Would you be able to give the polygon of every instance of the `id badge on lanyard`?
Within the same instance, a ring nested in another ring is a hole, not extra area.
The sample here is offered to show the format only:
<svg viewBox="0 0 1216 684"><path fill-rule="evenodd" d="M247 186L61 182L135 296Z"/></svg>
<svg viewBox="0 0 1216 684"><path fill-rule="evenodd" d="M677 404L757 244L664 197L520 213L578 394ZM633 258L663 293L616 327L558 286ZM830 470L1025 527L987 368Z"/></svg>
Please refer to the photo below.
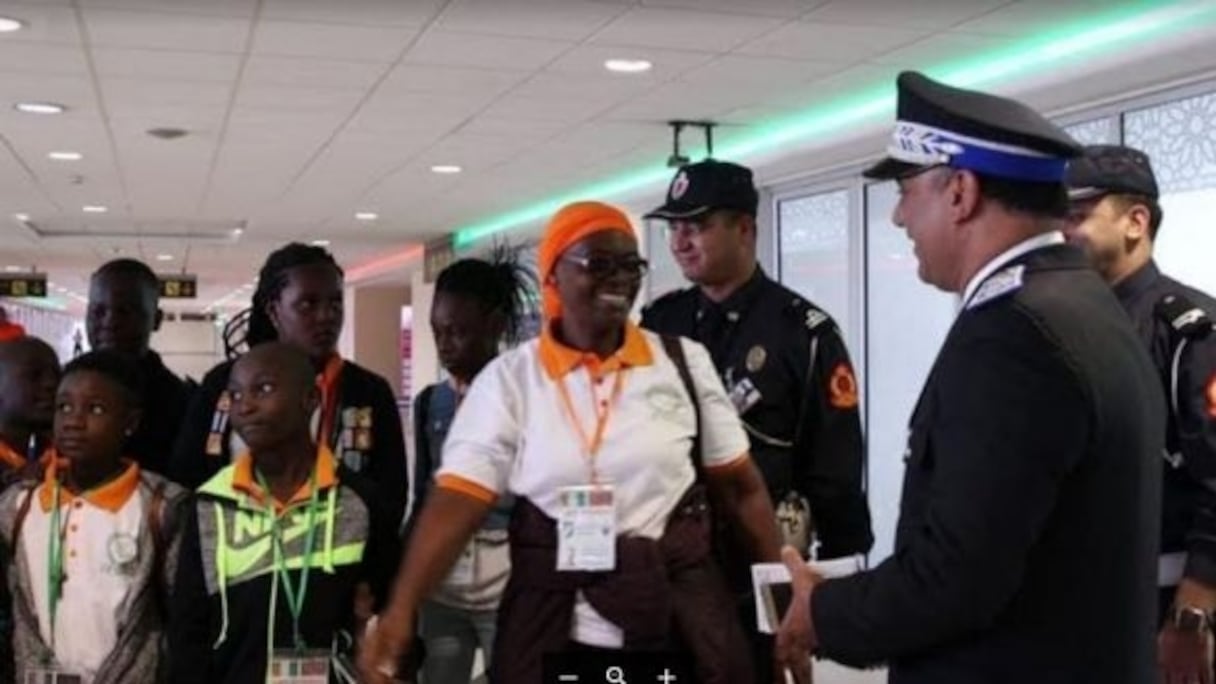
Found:
<svg viewBox="0 0 1216 684"><path fill-rule="evenodd" d="M321 649L275 649L269 667L268 684L329 684L330 651Z"/></svg>
<svg viewBox="0 0 1216 684"><path fill-rule="evenodd" d="M615 491L611 484L563 487L559 491L557 571L610 571L616 568L616 543L617 529Z"/></svg>

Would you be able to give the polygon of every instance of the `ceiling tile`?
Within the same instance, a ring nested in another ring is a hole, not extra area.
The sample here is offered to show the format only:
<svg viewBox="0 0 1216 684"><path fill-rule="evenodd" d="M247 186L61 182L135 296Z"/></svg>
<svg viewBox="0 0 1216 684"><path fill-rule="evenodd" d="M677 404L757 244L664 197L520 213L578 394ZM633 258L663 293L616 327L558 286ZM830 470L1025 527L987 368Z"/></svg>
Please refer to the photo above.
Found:
<svg viewBox="0 0 1216 684"><path fill-rule="evenodd" d="M388 133L425 127L438 132L445 132L456 127L464 120L473 116L486 107L494 97L471 90L462 94L439 93L377 93L357 112L350 122L351 128Z"/></svg>
<svg viewBox="0 0 1216 684"><path fill-rule="evenodd" d="M94 63L100 77L121 77L167 79L182 81L207 81L232 83L236 78L240 63L240 56L233 54L220 54L200 52L186 52L163 50L145 50L114 48L94 48L93 53Z"/></svg>
<svg viewBox="0 0 1216 684"><path fill-rule="evenodd" d="M76 116L97 112L94 88L90 80L81 77L30 74L24 73L5 74L0 80L0 101L7 102L30 101L44 101L57 102L70 108L66 116ZM6 107L5 115L18 113Z"/></svg>
<svg viewBox="0 0 1216 684"><path fill-rule="evenodd" d="M2 2L0 7L5 15L20 20L26 24L22 31L5 35L3 42L32 42L70 44L77 45L81 44L81 37L75 12L69 3L61 3L65 6L53 5L48 2L28 3Z"/></svg>
<svg viewBox="0 0 1216 684"><path fill-rule="evenodd" d="M661 7L730 13L782 18L796 18L824 4L827 0L749 0L743 3L736 0L640 0L640 4L650 7Z"/></svg>
<svg viewBox="0 0 1216 684"><path fill-rule="evenodd" d="M242 76L242 83L247 86L282 85L312 87L370 88L385 72L385 66L378 63L253 55L247 60Z"/></svg>
<svg viewBox="0 0 1216 684"><path fill-rule="evenodd" d="M933 35L906 46L871 57L868 62L898 66L904 69L914 69L923 70L946 65L964 59L973 59L978 56L997 51L1009 44L1010 39L996 36L953 33L943 33Z"/></svg>
<svg viewBox="0 0 1216 684"><path fill-rule="evenodd" d="M506 71L403 63L396 66L390 74L378 87L377 94L388 95L411 93L461 94L475 92L493 97L504 92L530 76L528 71Z"/></svg>
<svg viewBox="0 0 1216 684"><path fill-rule="evenodd" d="M851 63L916 41L926 35L927 31L879 27L850 26L799 22L792 22L739 48L738 53L756 56L779 57L841 63Z"/></svg>
<svg viewBox="0 0 1216 684"><path fill-rule="evenodd" d="M591 39L592 43L604 45L646 47L724 52L781 26L783 21L778 19L661 8L634 8L607 26Z"/></svg>
<svg viewBox="0 0 1216 684"><path fill-rule="evenodd" d="M1096 26L1105 15L1114 14L1124 18L1132 2L1112 2L1108 0L1071 0L1065 3L1054 0L1020 0L1004 5L992 11L954 26L955 30L971 33L984 33L1011 36L1026 39L1038 31L1048 30L1056 32L1070 24Z"/></svg>
<svg viewBox="0 0 1216 684"><path fill-rule="evenodd" d="M817 23L854 25L861 26L887 26L909 28L941 29L956 25L989 12L998 7L1011 4L1015 0L934 0L930 2L892 2L888 0L832 0L804 17L805 20Z"/></svg>
<svg viewBox="0 0 1216 684"><path fill-rule="evenodd" d="M435 29L426 32L407 54L405 61L412 64L429 64L445 66L528 70L542 67L570 47L570 43L541 39L492 36Z"/></svg>
<svg viewBox="0 0 1216 684"><path fill-rule="evenodd" d="M418 30L412 27L382 27L278 21L261 21L258 26L253 47L254 54L326 58L355 61L388 62L396 61Z"/></svg>
<svg viewBox="0 0 1216 684"><path fill-rule="evenodd" d="M235 106L247 110L284 110L304 114L348 114L353 111L366 92L358 89L318 88L311 88L269 85L256 87L243 86L237 96Z"/></svg>
<svg viewBox="0 0 1216 684"><path fill-rule="evenodd" d="M658 123L676 119L693 120L714 119L731 110L753 104L751 98L738 98L727 89L708 89L701 85L689 83L675 83L642 95L616 107L602 115L607 121L645 121Z"/></svg>
<svg viewBox="0 0 1216 684"><path fill-rule="evenodd" d="M118 47L230 53L243 53L250 29L251 19L208 17L167 13L101 9L85 9L84 16L92 44L99 47Z"/></svg>
<svg viewBox="0 0 1216 684"><path fill-rule="evenodd" d="M415 27L423 25L432 20L438 10L448 0L342 0L338 3L333 0L263 0L262 16L267 19L337 24L352 24L376 26L402 26Z"/></svg>
<svg viewBox="0 0 1216 684"><path fill-rule="evenodd" d="M19 72L33 74L45 74L87 77L89 72L82 48L70 45L11 42L3 39L0 43L0 72Z"/></svg>
<svg viewBox="0 0 1216 684"><path fill-rule="evenodd" d="M715 57L716 53L708 51L668 50L657 48L618 47L609 45L579 45L562 55L546 67L546 71L568 74L609 77L613 79L652 82L662 82L678 76L690 69L706 63ZM610 59L646 59L652 63L651 70L638 74L620 74L607 71L603 63Z"/></svg>
<svg viewBox="0 0 1216 684"><path fill-rule="evenodd" d="M624 7L580 0L458 0L447 7L435 24L441 29L506 36L544 38L574 41L581 41L625 11Z"/></svg>
<svg viewBox="0 0 1216 684"><path fill-rule="evenodd" d="M203 2L196 0L79 0L82 7L89 8L135 10L248 18L254 17L258 0L207 0Z"/></svg>
<svg viewBox="0 0 1216 684"><path fill-rule="evenodd" d="M106 98L107 107L114 111L132 112L144 107L189 107L193 106L212 107L226 105L230 97L232 87L229 83L188 82L142 78L113 77L101 79L101 86Z"/></svg>
<svg viewBox="0 0 1216 684"><path fill-rule="evenodd" d="M725 55L681 75L678 81L711 87L732 88L760 85L783 88L802 84L810 80L837 72L842 67L838 64L790 59L753 57L738 55Z"/></svg>
<svg viewBox="0 0 1216 684"><path fill-rule="evenodd" d="M570 128L569 124L556 121L550 121L522 118L513 118L500 116L478 116L469 122L462 128L463 132L478 135L508 135L520 138L534 140L548 138Z"/></svg>
<svg viewBox="0 0 1216 684"><path fill-rule="evenodd" d="M617 99L612 97L608 99L591 97L581 98L558 98L543 100L532 97L511 94L501 98L487 108L484 115L491 118L496 117L531 119L564 123L574 123L590 119L610 108Z"/></svg>
<svg viewBox="0 0 1216 684"><path fill-rule="evenodd" d="M605 103L615 102L630 96L642 93L656 86L656 82L639 79L613 78L609 73L589 78L585 76L559 73L540 73L514 89L508 96L514 98L528 98L543 102L561 101L573 99L582 100L593 100Z"/></svg>

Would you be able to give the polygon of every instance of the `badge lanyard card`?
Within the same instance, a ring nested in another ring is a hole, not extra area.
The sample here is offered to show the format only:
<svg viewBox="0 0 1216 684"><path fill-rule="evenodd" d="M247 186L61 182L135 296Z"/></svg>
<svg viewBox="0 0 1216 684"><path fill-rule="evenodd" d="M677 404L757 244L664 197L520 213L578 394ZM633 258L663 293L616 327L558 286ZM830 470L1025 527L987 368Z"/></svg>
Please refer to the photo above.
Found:
<svg viewBox="0 0 1216 684"><path fill-rule="evenodd" d="M558 381L559 392L569 419L576 429L590 467L590 485L560 487L558 494L559 498L557 567L557 571L610 571L616 568L616 542L617 530L615 488L609 483L601 482L596 463L612 408L619 398L623 387L624 372L617 369L610 399L596 411L596 427L594 435L588 436L574 408L563 378ZM593 400L599 401L592 388Z"/></svg>
<svg viewBox="0 0 1216 684"><path fill-rule="evenodd" d="M287 518L274 515L273 502L269 502L272 527L273 567L267 640L269 649L266 680L270 684L329 684L330 649L308 649L300 632L300 618L304 608L317 533L317 511L320 506L315 467L310 482L310 494L307 516L307 529L298 586L292 582L283 543L282 522ZM293 648L275 648L274 637L278 588L280 582L286 595L293 626ZM269 500L270 490L264 478L258 473L259 484ZM331 488L328 504L329 515L334 515L334 492Z"/></svg>

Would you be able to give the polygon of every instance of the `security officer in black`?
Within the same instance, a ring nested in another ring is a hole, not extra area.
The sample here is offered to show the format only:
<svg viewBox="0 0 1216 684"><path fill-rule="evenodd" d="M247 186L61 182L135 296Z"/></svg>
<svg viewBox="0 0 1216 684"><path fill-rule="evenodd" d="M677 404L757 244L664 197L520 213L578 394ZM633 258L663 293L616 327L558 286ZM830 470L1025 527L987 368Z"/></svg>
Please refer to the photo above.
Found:
<svg viewBox="0 0 1216 684"><path fill-rule="evenodd" d="M756 214L758 198L750 169L713 159L681 167L670 184L666 203L645 217L667 220L671 251L684 274L696 286L660 297L643 311L642 325L659 333L686 336L706 345L750 437L751 454L763 474L782 522L787 539L791 537L792 510L808 502L820 559L867 552L872 543L869 513L862 484L863 456L857 384L845 345L832 318L796 293L768 278L756 262Z"/></svg>
<svg viewBox="0 0 1216 684"><path fill-rule="evenodd" d="M1083 247L1132 318L1155 363L1167 398L1168 418L1164 459L1161 555L1158 561L1161 628L1158 640L1158 659L1164 681L1213 681L1211 620L1216 606L1216 334L1213 330L1216 300L1159 272L1152 255L1162 219L1158 187L1148 156L1138 149L1111 145L1088 146L1083 157L1071 163L1067 177L1071 206L1067 234L1071 241Z"/></svg>
<svg viewBox="0 0 1216 684"><path fill-rule="evenodd" d="M890 684L1143 684L1156 681L1153 623L1165 406L1156 371L1125 310L1079 248L1066 244L1060 228L1069 206L1064 182L1067 162L1082 150L1064 131L1022 103L985 93L955 88L912 71L898 76L897 120L886 159L865 172L869 178L896 181L901 192L891 220L913 243L920 280L961 297L961 308L940 349L910 419L894 554L868 571L837 579L822 579L791 550L782 553L793 580L793 598L777 637L777 655L787 662L798 645L855 667L887 663Z"/></svg>
<svg viewBox="0 0 1216 684"><path fill-rule="evenodd" d="M711 159L682 167L671 182L665 203L645 217L667 221L671 252L685 276L697 286L660 297L642 312L642 325L657 332L688 337L705 344L750 437L751 454L766 481L785 541L808 555L811 527L819 543L817 557L826 559L867 552L873 540L862 478L864 457L855 375L838 328L828 314L765 275L756 260L758 194L749 168ZM741 597L741 615L750 627L756 618L746 566L724 568ZM760 670L757 682L770 679L771 639L752 630L754 659Z"/></svg>

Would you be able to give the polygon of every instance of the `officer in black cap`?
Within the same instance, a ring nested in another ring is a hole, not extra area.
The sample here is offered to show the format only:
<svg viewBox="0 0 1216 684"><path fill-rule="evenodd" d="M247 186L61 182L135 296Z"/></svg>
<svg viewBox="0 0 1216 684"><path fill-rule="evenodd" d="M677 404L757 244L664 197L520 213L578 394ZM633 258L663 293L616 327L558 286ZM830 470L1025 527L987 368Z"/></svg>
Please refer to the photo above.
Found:
<svg viewBox="0 0 1216 684"><path fill-rule="evenodd" d="M866 175L898 182L901 194L893 219L913 240L922 281L962 296L960 311L943 344L909 422L901 510L894 555L868 572L825 581L786 551L795 593L778 637L778 651L799 644L856 667L888 662L892 684L1063 683L1143 684L1154 679L1153 614L1164 402L1155 370L1127 315L1080 250L1067 244L1059 228L1068 206L1064 183L1066 161L1082 151L1076 141L1021 102L943 85L915 72L898 76L898 119L887 157Z"/></svg>
<svg viewBox="0 0 1216 684"><path fill-rule="evenodd" d="M1213 330L1216 299L1160 273L1153 259L1154 244L1162 221L1158 186L1147 154L1124 146L1098 145L1086 147L1084 156L1070 164L1067 178L1071 207L1066 233L1070 241L1082 246L1132 318L1153 359L1167 398L1168 420L1165 438L1161 555L1158 561L1159 609L1161 620L1158 662L1167 681L1213 681L1211 657L1213 612L1216 608L1216 335Z"/></svg>
<svg viewBox="0 0 1216 684"><path fill-rule="evenodd" d="M872 543L869 514L862 483L864 453L859 415L857 383L846 348L832 317L797 294L767 277L756 258L758 195L749 168L711 159L681 167L671 182L665 204L645 216L666 221L671 251L685 276L697 286L660 297L643 311L642 324L653 331L696 339L707 347L750 437L751 454L767 482L785 540L807 554L812 523L822 559L867 552ZM745 599L742 610L749 625L756 619L748 567L726 568ZM772 639L756 633L755 659L763 671L771 661Z"/></svg>

